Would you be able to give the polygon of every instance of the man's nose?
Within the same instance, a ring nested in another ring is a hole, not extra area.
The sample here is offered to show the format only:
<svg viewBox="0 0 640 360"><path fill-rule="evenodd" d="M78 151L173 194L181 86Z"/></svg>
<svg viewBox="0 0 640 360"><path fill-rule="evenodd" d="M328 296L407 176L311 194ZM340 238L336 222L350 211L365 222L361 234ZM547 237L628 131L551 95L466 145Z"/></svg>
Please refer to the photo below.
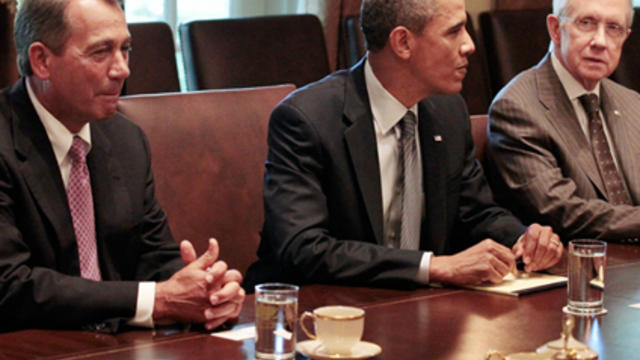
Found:
<svg viewBox="0 0 640 360"><path fill-rule="evenodd" d="M125 80L129 76L130 72L128 61L128 53L124 51L119 51L116 56L110 69L109 70L109 76L113 78Z"/></svg>

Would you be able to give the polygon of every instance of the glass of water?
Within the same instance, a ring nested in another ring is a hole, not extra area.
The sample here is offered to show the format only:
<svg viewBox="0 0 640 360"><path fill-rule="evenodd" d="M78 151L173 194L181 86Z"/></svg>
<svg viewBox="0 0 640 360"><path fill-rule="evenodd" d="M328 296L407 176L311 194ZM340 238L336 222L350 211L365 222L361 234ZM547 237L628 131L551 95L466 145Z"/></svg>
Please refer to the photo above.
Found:
<svg viewBox="0 0 640 360"><path fill-rule="evenodd" d="M567 286L568 304L562 309L566 313L581 316L593 316L606 314L607 310L603 306L606 266L606 242L597 240L583 239L569 241L568 252L568 282Z"/></svg>
<svg viewBox="0 0 640 360"><path fill-rule="evenodd" d="M255 356L259 359L293 359L295 355L297 313L298 307L298 286L280 283L267 283L255 286L255 321L256 325Z"/></svg>

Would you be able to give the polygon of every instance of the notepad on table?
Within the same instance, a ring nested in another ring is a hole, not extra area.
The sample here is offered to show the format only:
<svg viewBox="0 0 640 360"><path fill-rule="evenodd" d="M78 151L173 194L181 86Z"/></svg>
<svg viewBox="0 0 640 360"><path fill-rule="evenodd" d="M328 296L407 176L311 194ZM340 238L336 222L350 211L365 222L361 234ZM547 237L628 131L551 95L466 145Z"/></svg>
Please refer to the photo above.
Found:
<svg viewBox="0 0 640 360"><path fill-rule="evenodd" d="M567 281L567 277L534 272L528 273L519 270L516 276L511 273L505 276L502 283L494 285L490 284L486 285L479 285L465 286L468 288L476 290L492 292L514 296L561 286L565 285Z"/></svg>

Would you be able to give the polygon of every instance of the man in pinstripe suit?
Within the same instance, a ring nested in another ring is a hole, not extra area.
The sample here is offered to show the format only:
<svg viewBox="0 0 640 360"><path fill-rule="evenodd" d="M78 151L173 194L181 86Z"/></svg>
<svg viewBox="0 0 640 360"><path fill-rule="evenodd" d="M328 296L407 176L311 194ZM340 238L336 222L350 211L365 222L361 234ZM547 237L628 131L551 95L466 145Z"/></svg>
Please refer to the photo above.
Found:
<svg viewBox="0 0 640 360"><path fill-rule="evenodd" d="M554 0L553 11L547 18L547 27L552 41L551 50L538 65L518 75L496 96L490 109L489 142L487 165L496 195L525 221L538 221L550 224L565 239L585 237L637 242L640 237L640 95L606 78L616 69L633 17L633 8L630 0ZM586 93L594 100L592 108L586 104Z"/></svg>

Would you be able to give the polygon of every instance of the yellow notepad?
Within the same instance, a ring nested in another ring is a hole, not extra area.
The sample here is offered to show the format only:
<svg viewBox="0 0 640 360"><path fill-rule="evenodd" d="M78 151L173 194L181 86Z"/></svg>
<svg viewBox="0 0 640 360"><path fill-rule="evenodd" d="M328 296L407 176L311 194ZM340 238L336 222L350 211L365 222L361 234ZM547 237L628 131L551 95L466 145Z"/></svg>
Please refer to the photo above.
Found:
<svg viewBox="0 0 640 360"><path fill-rule="evenodd" d="M468 288L476 290L492 292L514 296L561 286L565 285L567 281L567 277L534 272L529 273L518 271L517 275L510 273L504 277L504 281L500 284L494 285L490 284L486 285L479 285L465 286Z"/></svg>

